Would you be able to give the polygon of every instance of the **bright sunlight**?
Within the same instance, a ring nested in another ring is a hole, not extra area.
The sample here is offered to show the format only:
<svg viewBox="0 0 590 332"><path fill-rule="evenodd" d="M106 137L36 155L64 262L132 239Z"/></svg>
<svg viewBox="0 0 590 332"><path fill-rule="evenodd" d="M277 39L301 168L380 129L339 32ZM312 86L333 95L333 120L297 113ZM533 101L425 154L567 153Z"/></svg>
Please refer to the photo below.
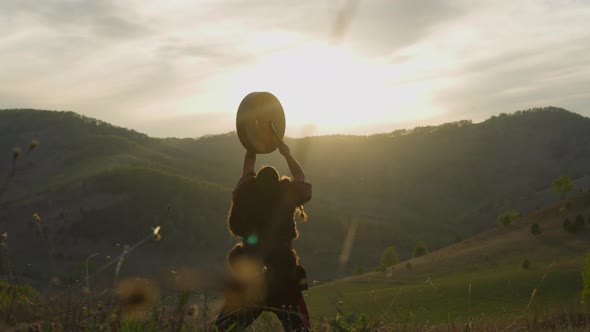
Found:
<svg viewBox="0 0 590 332"><path fill-rule="evenodd" d="M289 124L300 125L310 124L321 128L323 132L334 132L377 122L397 122L412 121L422 116L421 112L432 112L434 107L421 99L420 87L410 85L392 89L392 84L388 82L386 68L392 65L366 61L349 49L330 45L326 43L311 42L301 46L287 48L260 58L255 65L240 71L232 80L239 86L240 94L244 95L252 91L269 91L276 95L283 104Z"/></svg>

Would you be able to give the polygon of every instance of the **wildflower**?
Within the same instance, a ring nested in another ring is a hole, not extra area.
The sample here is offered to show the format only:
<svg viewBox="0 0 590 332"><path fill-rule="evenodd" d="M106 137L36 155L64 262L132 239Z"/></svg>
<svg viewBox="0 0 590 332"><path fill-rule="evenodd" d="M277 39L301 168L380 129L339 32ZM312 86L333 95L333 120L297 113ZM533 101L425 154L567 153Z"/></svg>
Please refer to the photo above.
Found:
<svg viewBox="0 0 590 332"><path fill-rule="evenodd" d="M115 246L115 248L119 249L121 245L118 243L116 243Z"/></svg>
<svg viewBox="0 0 590 332"><path fill-rule="evenodd" d="M344 305L343 304L343 301L339 301L338 304L340 306Z"/></svg>
<svg viewBox="0 0 590 332"><path fill-rule="evenodd" d="M313 285L315 286L319 284L320 283L316 280L313 280Z"/></svg>
<svg viewBox="0 0 590 332"><path fill-rule="evenodd" d="M12 157L13 155L13 160L17 160L22 154L22 149L18 147L14 147L13 150L13 152Z"/></svg>
<svg viewBox="0 0 590 332"><path fill-rule="evenodd" d="M120 282L117 288L117 293L120 303L123 312L127 314L141 313L154 305L159 298L159 291L152 283L146 282L148 280L142 279L128 279Z"/></svg>
<svg viewBox="0 0 590 332"><path fill-rule="evenodd" d="M170 274L174 276L178 273L174 270L171 270L170 273Z"/></svg>
<svg viewBox="0 0 590 332"><path fill-rule="evenodd" d="M8 233L6 232L5 232L1 234L1 237L3 241L6 241L8 237Z"/></svg>
<svg viewBox="0 0 590 332"><path fill-rule="evenodd" d="M160 226L155 226L157 227L153 228L152 229L154 235L153 239L156 241L160 241L161 239L161 234L159 233L161 228Z"/></svg>
<svg viewBox="0 0 590 332"><path fill-rule="evenodd" d="M34 213L33 216L35 222L39 224L41 223L41 219L39 214L38 213Z"/></svg>
<svg viewBox="0 0 590 332"><path fill-rule="evenodd" d="M30 268L32 267L31 263L27 263L27 267Z"/></svg>
<svg viewBox="0 0 590 332"><path fill-rule="evenodd" d="M61 279L59 277L55 276L52 278L51 278L50 282L52 286L57 287L61 286Z"/></svg>
<svg viewBox="0 0 590 332"><path fill-rule="evenodd" d="M32 151L33 150L39 146L39 140L35 139L33 139L29 145L28 150L28 151Z"/></svg>
<svg viewBox="0 0 590 332"><path fill-rule="evenodd" d="M106 260L107 262L111 261L111 256L106 256Z"/></svg>
<svg viewBox="0 0 590 332"><path fill-rule="evenodd" d="M156 235L158 235L161 228L162 227L158 226L152 229L153 230L153 234Z"/></svg>
<svg viewBox="0 0 590 332"><path fill-rule="evenodd" d="M187 314L189 317L193 317L197 316L198 312L198 307L195 305L193 305L188 309Z"/></svg>

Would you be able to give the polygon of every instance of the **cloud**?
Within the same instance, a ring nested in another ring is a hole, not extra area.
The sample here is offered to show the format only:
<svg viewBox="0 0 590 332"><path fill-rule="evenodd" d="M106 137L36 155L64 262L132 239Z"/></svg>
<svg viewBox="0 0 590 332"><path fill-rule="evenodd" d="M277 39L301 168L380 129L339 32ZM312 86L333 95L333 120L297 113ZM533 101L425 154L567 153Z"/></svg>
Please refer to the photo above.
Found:
<svg viewBox="0 0 590 332"><path fill-rule="evenodd" d="M426 37L434 30L444 23L460 17L463 13L464 9L455 5L450 1L425 0L421 1L384 1L370 0L360 2L357 12L354 16L347 34L342 38L349 41L358 48L371 55L381 55L390 54L405 46L413 44Z"/></svg>
<svg viewBox="0 0 590 332"><path fill-rule="evenodd" d="M113 1L94 1L90 0L78 1L70 1L48 0L43 1L27 0L9 0L0 3L0 17L14 22L23 17L40 24L58 33L79 34L86 34L110 38L133 38L150 32L145 26L136 23L128 17L132 15L132 11L120 9Z"/></svg>
<svg viewBox="0 0 590 332"><path fill-rule="evenodd" d="M359 75L343 73L337 77L366 80L355 84L360 90L378 87L381 105L374 103L362 113L365 119L384 118L376 123L360 120L352 122L358 127L327 128L320 123L314 130L315 135L337 131L362 133L398 128L405 124L452 121L465 118L480 120L492 114L551 104L589 115L590 39L590 5L583 1L507 1L435 0L413 1L363 0L315 2L311 1L217 0L149 2L136 0L121 1L57 0L9 0L0 2L0 107L28 107L71 110L160 136L196 136L233 130L233 114L240 100L260 74L251 68L265 68L260 63L276 57L291 52L296 55L304 45L331 44L354 50L372 72ZM283 90L290 88L287 73L298 73L305 84L306 61L316 60L295 58L275 72L264 73L268 79L279 79ZM292 121L294 134L306 132L303 127L309 120ZM353 104L346 93L328 91L341 99L339 105Z"/></svg>

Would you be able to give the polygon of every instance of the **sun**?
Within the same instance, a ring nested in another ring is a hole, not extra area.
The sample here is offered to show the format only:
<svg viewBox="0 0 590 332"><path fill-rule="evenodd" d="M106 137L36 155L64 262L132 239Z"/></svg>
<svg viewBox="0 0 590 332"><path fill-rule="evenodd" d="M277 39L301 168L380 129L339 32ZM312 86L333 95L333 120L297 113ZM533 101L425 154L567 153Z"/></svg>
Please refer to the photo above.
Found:
<svg viewBox="0 0 590 332"><path fill-rule="evenodd" d="M386 57L380 59L364 57L353 49L319 41L305 41L291 46L283 47L278 51L267 52L257 58L254 64L248 65L228 74L223 81L217 82L216 89L222 89L231 98L218 97L233 102L227 109L236 108L243 97L254 91L268 91L277 96L284 108L287 120L287 135L296 136L318 135L339 133L362 134L370 132L390 130L395 125L420 121L439 113L432 96L439 83L421 79L420 74L416 77L415 72L424 66L433 65L432 61L426 63L414 60L404 63L394 63ZM305 128L314 128L311 132Z"/></svg>
<svg viewBox="0 0 590 332"><path fill-rule="evenodd" d="M334 46L324 43L316 42L274 53L261 58L255 65L242 71L238 78L245 93L253 91L268 91L276 95L284 107L289 125L313 124L335 132L340 128L351 126L363 122L377 121L384 115L378 111L388 97L386 91L386 81L373 64L364 61L349 49Z"/></svg>

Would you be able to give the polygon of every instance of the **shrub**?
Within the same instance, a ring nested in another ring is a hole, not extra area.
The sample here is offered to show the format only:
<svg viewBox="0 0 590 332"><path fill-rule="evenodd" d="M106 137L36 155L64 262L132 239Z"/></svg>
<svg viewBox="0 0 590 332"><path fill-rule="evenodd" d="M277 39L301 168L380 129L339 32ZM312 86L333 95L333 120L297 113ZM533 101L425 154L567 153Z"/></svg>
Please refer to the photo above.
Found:
<svg viewBox="0 0 590 332"><path fill-rule="evenodd" d="M510 211L502 214L498 217L498 223L500 226L504 226L504 227L509 225L518 219L521 215L519 212L515 211Z"/></svg>
<svg viewBox="0 0 590 332"><path fill-rule="evenodd" d="M524 259L521 265L523 269L529 269L531 265L531 263L529 259Z"/></svg>
<svg viewBox="0 0 590 332"><path fill-rule="evenodd" d="M397 252L393 246L389 246L391 247L386 248L382 255L381 260L381 270L385 271L388 267L392 267L399 262L399 256Z"/></svg>
<svg viewBox="0 0 590 332"><path fill-rule="evenodd" d="M531 225L531 234L535 235L539 235L543 232L542 231L540 227L537 223Z"/></svg>
<svg viewBox="0 0 590 332"><path fill-rule="evenodd" d="M571 225L571 223L568 218L566 218L563 223L563 227L566 231L570 231Z"/></svg>
<svg viewBox="0 0 590 332"><path fill-rule="evenodd" d="M582 215L578 215L573 223L570 222L569 219L564 220L563 227L565 230L571 233L576 233L584 229L585 227L585 223L584 219Z"/></svg>
<svg viewBox="0 0 590 332"><path fill-rule="evenodd" d="M416 246L414 252L414 257L418 257L426 255L429 251L428 247L427 246L423 241L419 241Z"/></svg>
<svg viewBox="0 0 590 332"><path fill-rule="evenodd" d="M14 284L0 279L0 310L3 312L7 312L17 305L19 306L24 305L31 302L30 301L39 297L38 291L28 285L22 284Z"/></svg>
<svg viewBox="0 0 590 332"><path fill-rule="evenodd" d="M361 268L360 266L356 268L355 271L355 275L360 275L364 274L364 270L362 266Z"/></svg>
<svg viewBox="0 0 590 332"><path fill-rule="evenodd" d="M584 228L585 228L585 222L584 218L580 213L576 218L574 224L574 228L575 226L576 230L580 230Z"/></svg>
<svg viewBox="0 0 590 332"><path fill-rule="evenodd" d="M572 190L573 189L573 185L571 179L567 176L563 175L553 181L552 186L554 192L562 198L564 198L566 194Z"/></svg>

